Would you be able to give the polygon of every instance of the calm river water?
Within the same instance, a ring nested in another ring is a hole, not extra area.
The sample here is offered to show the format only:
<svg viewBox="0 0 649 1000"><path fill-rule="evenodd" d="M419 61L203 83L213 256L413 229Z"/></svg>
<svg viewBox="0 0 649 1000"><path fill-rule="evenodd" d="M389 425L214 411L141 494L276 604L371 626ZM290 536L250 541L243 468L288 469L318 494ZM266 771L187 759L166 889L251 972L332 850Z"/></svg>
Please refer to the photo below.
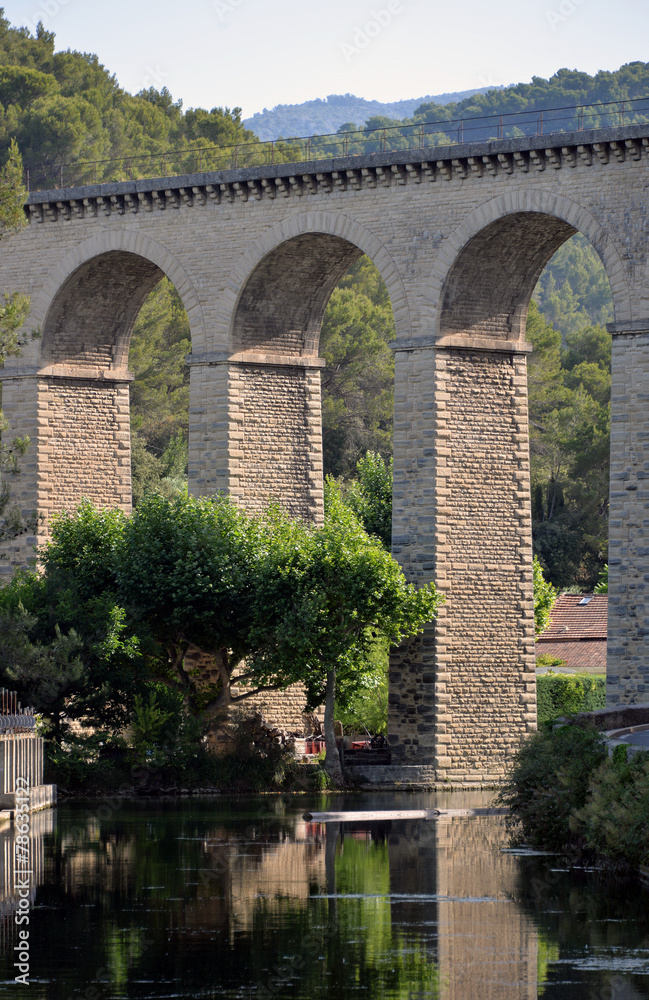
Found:
<svg viewBox="0 0 649 1000"><path fill-rule="evenodd" d="M341 825L308 824L301 818L306 809L430 808L489 804L489 795L403 795L225 798L62 804L57 811L33 816L29 988L14 982L15 906L10 868L13 845L10 833L0 831L0 947L0 996L34 1000L212 998L263 1000L411 1000L434 997L462 1000L522 1000L539 997L567 1000L631 1000L649 997L649 893L633 881L613 880L598 872L568 871L560 858L509 854L503 820L495 817Z"/></svg>

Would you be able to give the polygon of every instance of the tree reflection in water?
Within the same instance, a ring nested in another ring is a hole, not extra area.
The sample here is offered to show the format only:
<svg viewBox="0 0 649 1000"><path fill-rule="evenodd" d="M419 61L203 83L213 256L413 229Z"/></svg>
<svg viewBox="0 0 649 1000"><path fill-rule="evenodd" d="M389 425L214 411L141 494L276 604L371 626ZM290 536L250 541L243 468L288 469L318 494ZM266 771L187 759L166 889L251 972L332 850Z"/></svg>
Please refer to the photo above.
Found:
<svg viewBox="0 0 649 1000"><path fill-rule="evenodd" d="M601 935L610 949L632 950L649 932L649 922L639 904L625 923L609 925L611 887L591 888L587 878L550 886L550 898L531 888L544 865L501 853L506 831L498 818L370 824L307 824L300 818L305 809L323 808L324 799L266 798L128 802L102 812L94 805L61 805L56 826L41 836L45 864L39 876L31 927L33 943L31 997L46 1000L133 998L137 1000L183 997L313 1000L414 1000L438 997L450 1000L521 1000L537 996L545 978L545 996L590 1000L590 987L608 982L605 976L571 965L571 993L553 993L554 983L565 977L564 958L569 953L584 959ZM1 996L23 996L12 980L10 940L4 940ZM631 972L624 983L636 991L619 997L649 996L641 991L647 979ZM409 797L408 807L436 805L434 795ZM376 806L376 796L354 800L354 809ZM385 796L380 807L398 806L397 797ZM326 808L346 806L329 798ZM5 860L11 848L5 833Z"/></svg>

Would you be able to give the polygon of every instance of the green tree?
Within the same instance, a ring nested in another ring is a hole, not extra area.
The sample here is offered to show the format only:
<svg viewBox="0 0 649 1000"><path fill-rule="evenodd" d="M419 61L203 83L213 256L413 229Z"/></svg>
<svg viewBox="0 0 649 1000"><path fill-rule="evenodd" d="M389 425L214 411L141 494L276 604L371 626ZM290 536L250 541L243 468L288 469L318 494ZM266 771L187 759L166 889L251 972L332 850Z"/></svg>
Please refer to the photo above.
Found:
<svg viewBox="0 0 649 1000"><path fill-rule="evenodd" d="M343 501L353 512L369 535L379 538L387 551L391 551L392 515L392 459L384 460L380 454L369 451L356 463L356 478L342 485ZM385 733L387 729L389 645L379 640L368 658L359 689L346 698L337 697L335 709L336 717L346 725L361 725L375 733ZM328 509L330 496L337 498L342 487L328 477L325 483L325 509Z"/></svg>
<svg viewBox="0 0 649 1000"><path fill-rule="evenodd" d="M359 690L377 641L392 645L423 630L424 625L434 619L442 599L432 583L418 589L407 583L397 562L387 553L379 540L368 536L355 516L338 495L331 495L324 528L306 534L297 545L272 545L262 568L259 591L261 610L272 607L271 630L263 618L253 627L254 647L252 670L268 684L303 682L307 693L307 707L325 704L325 767L335 784L343 781L334 733L334 705L337 691L344 700Z"/></svg>
<svg viewBox="0 0 649 1000"><path fill-rule="evenodd" d="M4 608L5 601L0 593L0 676L2 684L17 692L22 702L33 707L44 720L43 729L45 734L59 743L67 735L66 708L71 705L78 690L88 686L88 676L80 655L82 642L74 629L64 635L58 626L54 626L54 635L49 641L41 642L34 637L37 617L26 612L22 606L11 609Z"/></svg>
<svg viewBox="0 0 649 1000"><path fill-rule="evenodd" d="M316 531L274 509L265 518L250 518L225 500L216 502L179 496L171 500L146 495L125 528L123 552L117 575L118 596L130 612L140 634L152 640L158 650L155 660L161 676L182 691L193 714L212 721L260 690L282 689L299 680L305 684L310 709L325 701L329 748L328 767L335 769L332 717L337 675L343 697L357 689L377 640L395 642L419 630L434 614L440 599L432 586L419 591L407 585L399 568L378 542L369 538L352 513L338 500L331 501L325 527ZM192 645L213 656L217 677L206 686L188 665L187 654Z"/></svg>
<svg viewBox="0 0 649 1000"><path fill-rule="evenodd" d="M567 335L563 346L560 332L544 319L536 304L531 303L526 334L534 347L529 362L530 443L534 547L549 578L555 586L567 586L576 583L584 587L592 587L606 558L608 514L610 395L610 337L600 327L583 327Z"/></svg>
<svg viewBox="0 0 649 1000"><path fill-rule="evenodd" d="M551 611L557 596L557 589L545 580L542 567L537 557L533 557L533 580L534 602L535 631L537 635L546 629L550 623Z"/></svg>
<svg viewBox="0 0 649 1000"><path fill-rule="evenodd" d="M230 164L227 153L219 159L218 151L226 146L254 142L256 137L241 122L240 109L219 108L182 110L182 101L175 101L167 89L148 88L135 95L127 94L94 54L69 51L55 52L55 35L40 27L34 37L24 28L13 28L1 12L0 17L0 152L9 148L11 138L17 139L33 186L58 186L62 168L64 183L73 184L110 179L126 179L134 173L186 172L198 168L199 160L189 149L199 147L205 152L201 166L216 169ZM259 162L261 154L253 152L253 162ZM178 152L169 159L169 150ZM277 161L283 157L278 148Z"/></svg>
<svg viewBox="0 0 649 1000"><path fill-rule="evenodd" d="M394 334L394 322L388 292L375 265L365 256L352 266L332 294L323 321L319 350L327 363L322 375L323 446L325 471L336 476L350 474L362 454L370 450L389 456L392 449L392 425L394 361L392 352L388 345Z"/></svg>
<svg viewBox="0 0 649 1000"><path fill-rule="evenodd" d="M581 809L587 801L593 771L605 760L607 752L604 736L595 730L566 725L553 730L543 729L533 734L526 740L517 754L512 768L499 796L500 802L511 809L509 824L524 842L544 849L561 851L571 846L577 846L571 830L571 815L575 809Z"/></svg>
<svg viewBox="0 0 649 1000"><path fill-rule="evenodd" d="M598 581L594 588L594 594L608 594L608 564L606 564L601 571L599 577Z"/></svg>
<svg viewBox="0 0 649 1000"><path fill-rule="evenodd" d="M249 634L253 619L254 594L263 542L262 526L226 500L212 501L181 495L168 499L156 494L146 494L125 526L116 573L116 589L149 653L152 672L182 693L191 714L208 722L226 714L229 707L244 701L254 693L255 687L236 695L232 690L235 680L240 685L255 678L242 664L251 651ZM190 665L186 654L192 646L214 657L215 681L205 685Z"/></svg>
<svg viewBox="0 0 649 1000"><path fill-rule="evenodd" d="M350 482L344 493L344 501L352 510L368 534L378 537L389 552L391 546L392 524L392 488L393 484L392 459L386 460L378 453L369 451L356 463L356 478ZM327 503L329 486L325 493L325 503Z"/></svg>
<svg viewBox="0 0 649 1000"><path fill-rule="evenodd" d="M59 743L69 735L71 721L114 731L127 723L135 696L145 690L147 677L138 639L128 627L125 609L118 604L115 586L116 563L126 520L120 511L96 511L85 501L73 517L64 512L52 524L52 540L40 554L41 572L21 572L0 591L0 681L18 691L24 703L31 704L43 715L48 735Z"/></svg>
<svg viewBox="0 0 649 1000"><path fill-rule="evenodd" d="M588 326L604 326L613 319L613 308L611 291L606 272L594 248L583 235L578 233L561 246L542 273L535 291L535 298L544 317L549 322L566 337Z"/></svg>
<svg viewBox="0 0 649 1000"><path fill-rule="evenodd" d="M27 523L17 508L11 508L10 477L18 472L18 461L24 454L29 442L28 438L15 438L7 440L9 426L4 419L0 408L0 543L14 537L35 524L33 518ZM27 223L23 208L25 196L22 180L22 162L16 142L11 142L7 159L0 173L0 241L21 229ZM5 358L19 356L26 340L20 331L26 319L29 308L29 298L17 293L10 294L5 292L0 307L0 368L4 367Z"/></svg>
<svg viewBox="0 0 649 1000"><path fill-rule="evenodd" d="M148 488L169 496L186 487L189 396L189 370L184 358L192 351L188 319L179 295L169 280L164 277L146 299L135 324L129 352L129 366L135 375L130 392L131 414L132 486L133 500L136 505Z"/></svg>
<svg viewBox="0 0 649 1000"><path fill-rule="evenodd" d="M649 864L649 752L640 752L628 759L627 746L619 745L591 776L589 798L582 808L574 811L570 821L571 831L584 837L589 847L602 857L619 866L636 868Z"/></svg>
<svg viewBox="0 0 649 1000"><path fill-rule="evenodd" d="M407 584L399 567L376 538L370 538L340 498L332 498L325 526L317 530L274 509L261 519L247 516L226 499L165 498L148 493L130 518L117 511L97 511L86 501L73 516L62 514L53 525L52 540L42 555L42 573L24 573L0 591L0 612L8 625L0 642L0 668L48 714L53 735L60 740L66 731L63 715L102 727L123 725L136 707L143 718L147 684L160 681L182 694L191 716L207 723L258 691L284 688L298 680L304 684L310 709L324 702L329 770L340 779L333 730L333 709L337 683L343 699L358 691L377 642L394 643L421 630L434 617L441 599L432 584L419 590ZM212 655L217 676L206 684L187 656L191 646ZM50 689L51 668L39 675L35 663L62 664L61 684L53 694ZM28 658L13 655L31 644Z"/></svg>

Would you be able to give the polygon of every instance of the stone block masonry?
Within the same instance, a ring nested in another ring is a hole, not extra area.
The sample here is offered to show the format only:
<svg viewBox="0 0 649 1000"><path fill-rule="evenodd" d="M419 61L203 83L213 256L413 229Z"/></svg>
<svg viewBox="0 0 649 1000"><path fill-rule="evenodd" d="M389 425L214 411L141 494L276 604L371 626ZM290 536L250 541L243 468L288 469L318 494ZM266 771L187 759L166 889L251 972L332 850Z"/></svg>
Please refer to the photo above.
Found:
<svg viewBox="0 0 649 1000"><path fill-rule="evenodd" d="M609 579L607 663L607 706L611 708L619 706L649 704L649 667L647 653L649 634L649 435L647 416L649 409L649 323L647 330L618 330L613 326L612 402L611 407L611 473L609 535Z"/></svg>
<svg viewBox="0 0 649 1000"><path fill-rule="evenodd" d="M282 691L264 691L251 695L242 702L240 708L243 715L259 712L269 725L298 735L310 735L311 716L305 716L305 692L302 684L295 684ZM200 671L200 682L205 685L210 685L218 681L218 675L215 670L213 657L191 646L186 659L193 669ZM217 725L208 735L218 744L221 738ZM243 686L234 684L231 691L234 697L246 692ZM235 712L230 715L231 720L235 721L237 708L235 704ZM322 713L318 711L317 716L321 717Z"/></svg>
<svg viewBox="0 0 649 1000"><path fill-rule="evenodd" d="M229 493L251 512L260 513L267 509L269 502L279 503L294 516L303 517L314 523L321 523L323 516L323 486L320 370L297 366L264 364L238 364L229 367L230 442L229 459L230 476Z"/></svg>
<svg viewBox="0 0 649 1000"><path fill-rule="evenodd" d="M498 780L534 719L533 634L525 325L528 303L541 270L561 244L577 231L589 238L606 268L614 303L609 676L609 701L625 705L646 699L649 674L649 554L644 477L649 474L649 346L649 238L646 221L649 174L649 125L639 125L337 159L34 193L26 206L31 225L8 241L0 259L0 288L31 296L29 327L40 326L43 335L2 370L4 409L14 435L28 435L32 443L12 484L14 500L24 512L40 511L46 519L86 494L100 504L129 507L127 364L129 335L144 297L164 273L175 284L187 311L191 333L189 480L194 495L228 493L251 511L277 499L296 515L318 524L323 510L318 341L326 302L343 273L362 254L370 255L386 283L395 316L396 340L393 551L415 583L435 579L448 600L436 625L393 655L390 682L390 729L395 765L413 783L483 784ZM8 547L6 566L27 561L34 539L25 536Z"/></svg>
<svg viewBox="0 0 649 1000"><path fill-rule="evenodd" d="M406 458L395 475L395 522L402 521L393 541L413 581L432 575L447 600L434 627L393 655L390 676L390 740L395 758L406 764L435 765L437 779L466 785L498 780L524 735L536 725L533 599L531 565L531 524L525 354L452 349L408 353L398 366L397 379L414 380L429 368L431 405L395 430L395 452ZM409 454L426 456L407 490L403 480Z"/></svg>
<svg viewBox="0 0 649 1000"><path fill-rule="evenodd" d="M39 384L38 434L40 484L43 493L55 499L55 507L42 511L47 516L62 509L73 510L82 496L90 497L101 506L118 506L129 512L131 506L129 394L128 383L58 378L43 378Z"/></svg>

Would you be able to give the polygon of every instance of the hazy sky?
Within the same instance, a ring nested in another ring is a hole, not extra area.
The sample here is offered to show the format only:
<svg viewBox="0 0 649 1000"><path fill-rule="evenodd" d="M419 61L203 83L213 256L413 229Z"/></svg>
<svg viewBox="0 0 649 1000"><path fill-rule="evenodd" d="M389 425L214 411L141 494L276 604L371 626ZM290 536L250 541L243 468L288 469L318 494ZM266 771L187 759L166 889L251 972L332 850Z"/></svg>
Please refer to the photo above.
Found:
<svg viewBox="0 0 649 1000"><path fill-rule="evenodd" d="M529 80L533 75L547 77L563 66L593 73L600 69L613 70L632 60L649 61L649 3L645 0L478 0L434 2L424 0L336 0L315 3L307 0L74 0L4 0L5 16L14 24L33 28L40 19L56 36L57 49L71 48L94 53L128 91L166 86L186 107L241 106L245 117L265 108L345 92L384 101Z"/></svg>

